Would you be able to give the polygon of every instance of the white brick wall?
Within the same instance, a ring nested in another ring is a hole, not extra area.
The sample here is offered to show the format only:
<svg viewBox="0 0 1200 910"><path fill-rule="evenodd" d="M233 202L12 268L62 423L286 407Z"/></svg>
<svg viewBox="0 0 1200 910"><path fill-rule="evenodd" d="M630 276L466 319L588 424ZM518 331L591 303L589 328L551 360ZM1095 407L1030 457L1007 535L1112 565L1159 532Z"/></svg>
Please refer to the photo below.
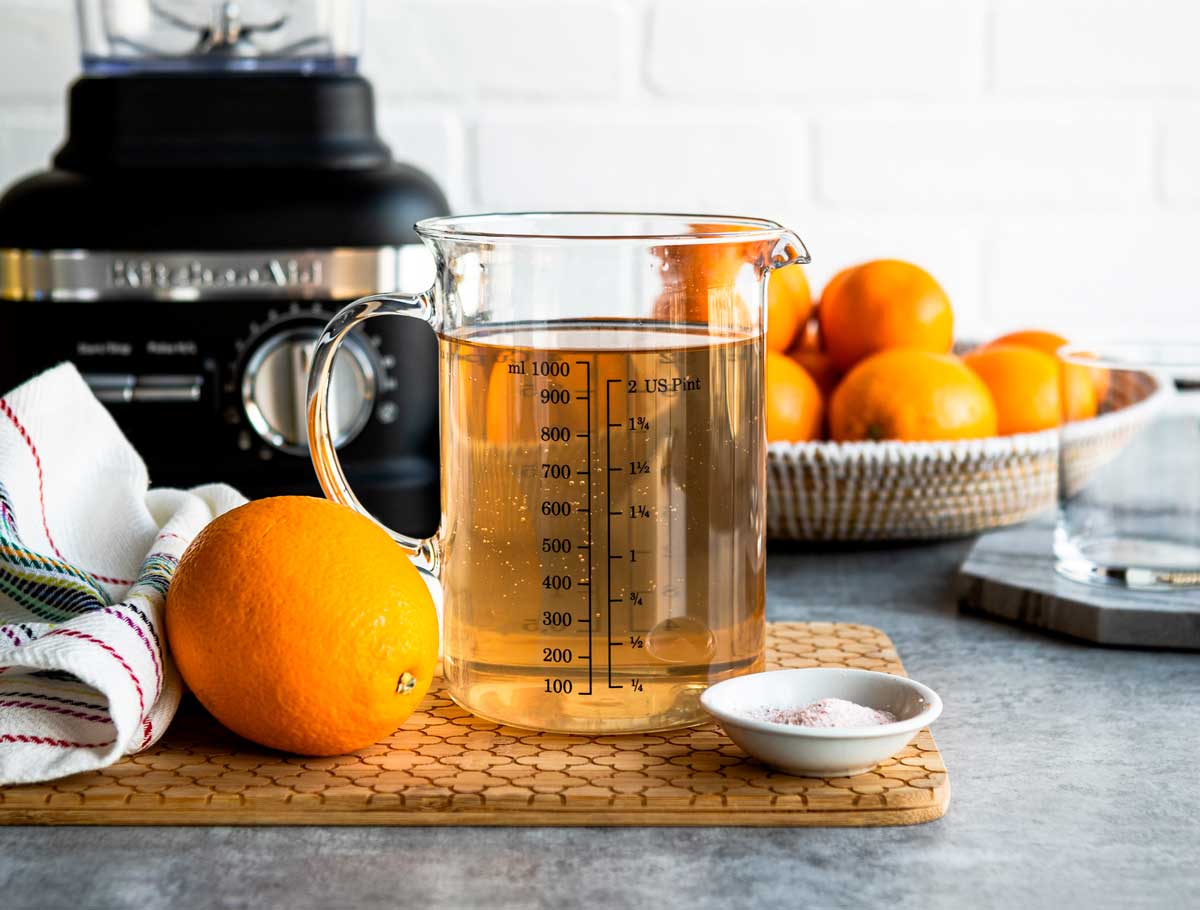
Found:
<svg viewBox="0 0 1200 910"><path fill-rule="evenodd" d="M930 267L955 299L962 333L975 335L1027 324L1052 325L1077 336L1181 333L1200 340L1195 257L1200 239L1200 5L1192 0L636 0L368 0L366 71L377 87L382 132L399 156L428 169L445 187L456 209L583 208L689 209L767 215L800 230L817 259L810 271L817 284L844 264L879 256L907 257ZM63 89L76 69L76 44L69 0L0 0L0 184L40 164L60 139Z"/></svg>
<svg viewBox="0 0 1200 910"><path fill-rule="evenodd" d="M663 0L650 6L650 33L645 64L650 87L666 96L699 98L752 97L773 104L786 97L895 98L941 98L964 93L973 81L976 58L981 49L973 38L973 8L960 0L836 0Z"/></svg>
<svg viewBox="0 0 1200 910"><path fill-rule="evenodd" d="M1001 90L1025 94L1118 95L1127 93L1195 95L1200 88L1200 57L1196 53L1196 37L1200 29L1200 5L1188 0L996 0L994 39L995 83Z"/></svg>
<svg viewBox="0 0 1200 910"><path fill-rule="evenodd" d="M809 199L810 139L803 121L764 122L758 116L727 112L717 118L710 112L680 113L670 110L627 112L619 107L580 112L572 110L538 112L534 114L500 113L482 115L475 131L479 203L485 209L559 208L590 209L760 211L799 207Z"/></svg>

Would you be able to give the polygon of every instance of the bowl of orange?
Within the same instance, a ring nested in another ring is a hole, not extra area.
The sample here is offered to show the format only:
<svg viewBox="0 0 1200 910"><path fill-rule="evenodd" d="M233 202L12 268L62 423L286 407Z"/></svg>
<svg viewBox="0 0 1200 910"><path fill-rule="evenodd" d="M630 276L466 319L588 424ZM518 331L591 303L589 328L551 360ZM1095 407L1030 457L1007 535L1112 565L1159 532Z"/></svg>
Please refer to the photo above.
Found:
<svg viewBox="0 0 1200 910"><path fill-rule="evenodd" d="M876 260L842 270L829 281L815 306L801 282L770 284L768 323L784 326L767 334L766 417L768 440L768 534L777 539L834 541L942 538L967 535L1023 521L1054 506L1058 465L1058 426L1063 417L1086 426L1088 469L1094 471L1114 457L1161 403L1165 390L1155 376L1060 364L1055 353L1068 339L1042 329L1014 332L981 345L954 339L953 309L943 289L925 269L901 260Z"/></svg>

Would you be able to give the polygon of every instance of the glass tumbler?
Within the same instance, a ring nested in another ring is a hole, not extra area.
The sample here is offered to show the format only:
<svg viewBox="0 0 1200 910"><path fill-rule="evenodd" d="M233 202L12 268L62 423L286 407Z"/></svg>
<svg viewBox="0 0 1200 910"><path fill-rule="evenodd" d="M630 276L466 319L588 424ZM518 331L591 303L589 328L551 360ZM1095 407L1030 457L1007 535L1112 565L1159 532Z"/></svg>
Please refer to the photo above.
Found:
<svg viewBox="0 0 1200 910"><path fill-rule="evenodd" d="M1055 539L1056 567L1061 574L1078 581L1122 586L1135 589L1167 589L1200 587L1200 392L1200 346L1122 343L1095 347L1065 347L1059 351L1064 402L1068 413L1093 390L1098 400L1098 415L1090 419L1065 419L1060 430L1059 508Z"/></svg>

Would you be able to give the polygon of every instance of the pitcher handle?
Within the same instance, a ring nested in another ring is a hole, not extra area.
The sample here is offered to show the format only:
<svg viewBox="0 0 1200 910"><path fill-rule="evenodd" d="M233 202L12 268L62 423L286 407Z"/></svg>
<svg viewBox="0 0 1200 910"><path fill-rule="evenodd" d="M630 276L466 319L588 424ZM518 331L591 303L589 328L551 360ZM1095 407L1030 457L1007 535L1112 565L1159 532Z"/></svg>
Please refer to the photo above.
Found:
<svg viewBox="0 0 1200 910"><path fill-rule="evenodd" d="M365 297L348 304L331 319L317 342L307 387L308 433L312 461L322 489L329 499L351 508L375 522L409 553L419 568L436 575L440 560L437 535L426 539L416 538L390 529L367 511L360 502L348 483L334 445L328 401L336 352L350 331L375 316L394 315L415 318L435 327L436 313L431 289L416 295L383 294Z"/></svg>

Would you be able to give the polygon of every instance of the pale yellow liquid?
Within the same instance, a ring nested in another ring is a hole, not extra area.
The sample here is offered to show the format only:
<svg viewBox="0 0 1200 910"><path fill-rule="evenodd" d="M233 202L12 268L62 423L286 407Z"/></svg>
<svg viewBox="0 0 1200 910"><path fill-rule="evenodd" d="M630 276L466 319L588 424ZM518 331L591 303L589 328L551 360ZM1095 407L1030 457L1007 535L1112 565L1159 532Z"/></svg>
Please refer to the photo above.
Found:
<svg viewBox="0 0 1200 910"><path fill-rule="evenodd" d="M711 683L761 667L764 641L765 436L762 413L762 340L610 322L576 322L516 326L442 338L443 576L446 603L445 674L453 699L485 718L540 730L586 733L648 731L688 725L705 719L697 697Z"/></svg>

